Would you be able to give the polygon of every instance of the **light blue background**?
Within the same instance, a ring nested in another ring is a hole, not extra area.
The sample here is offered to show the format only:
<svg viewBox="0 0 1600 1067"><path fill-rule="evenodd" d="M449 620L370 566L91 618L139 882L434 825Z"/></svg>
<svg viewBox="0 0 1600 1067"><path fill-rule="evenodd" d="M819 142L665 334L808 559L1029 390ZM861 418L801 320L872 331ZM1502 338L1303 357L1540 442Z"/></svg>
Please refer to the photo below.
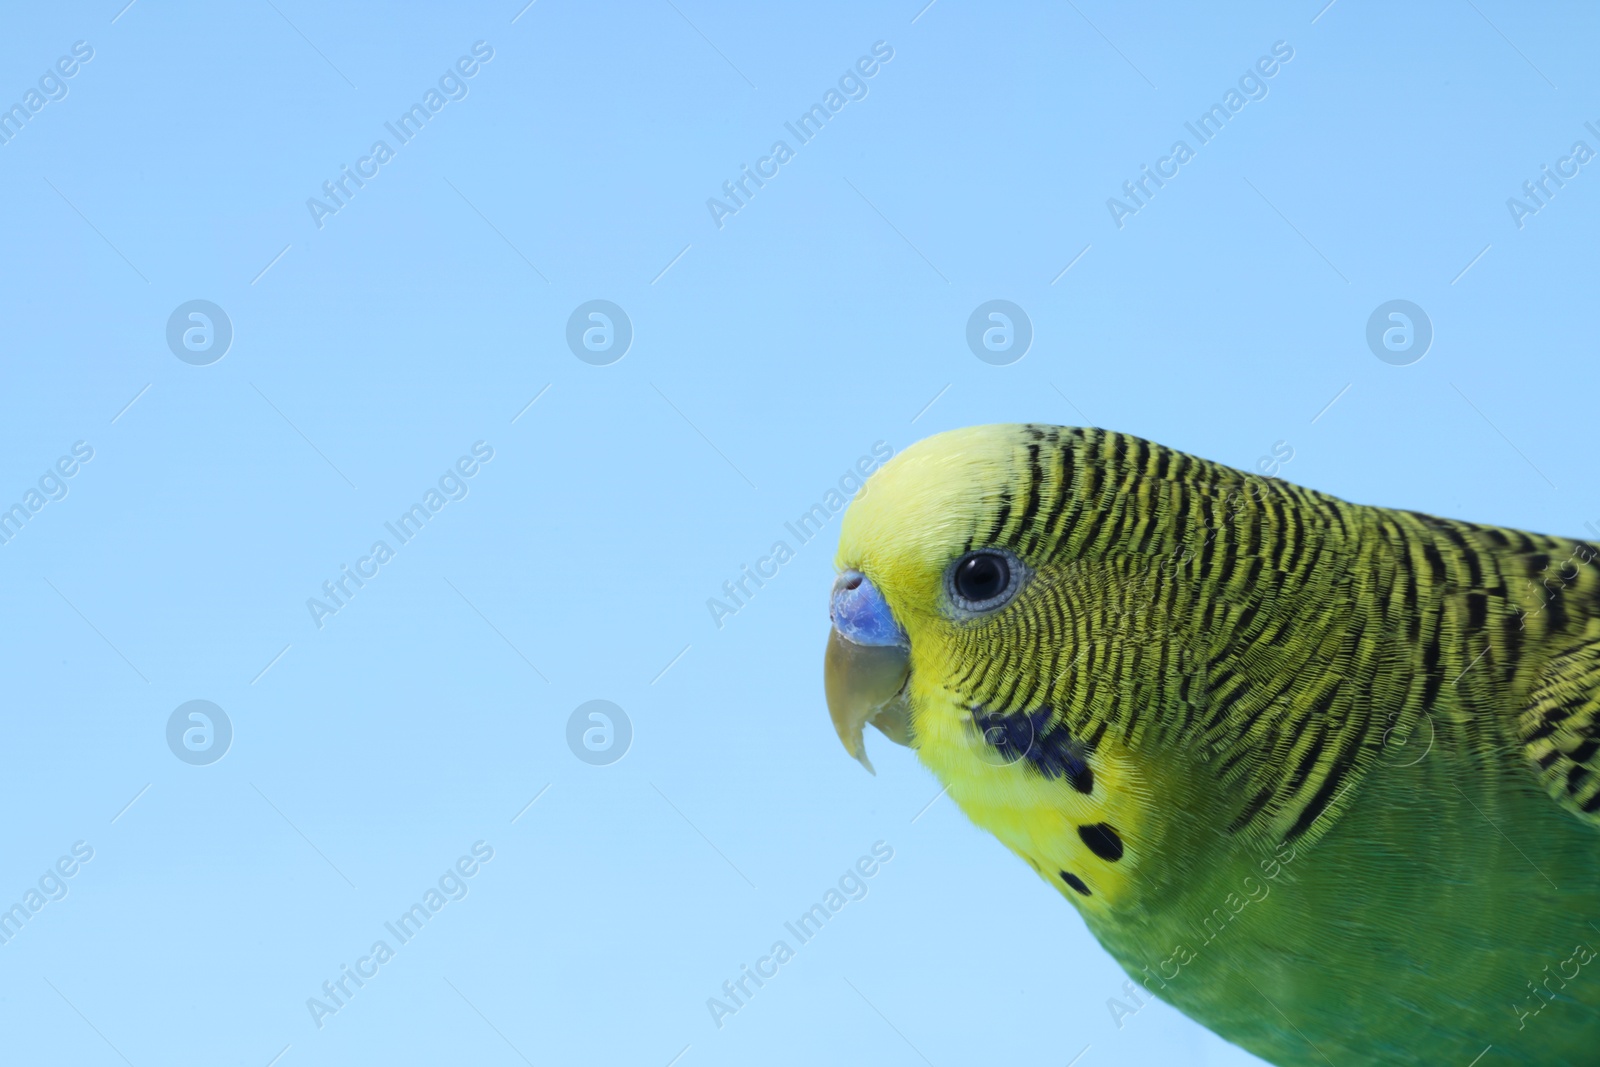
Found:
<svg viewBox="0 0 1600 1067"><path fill-rule="evenodd" d="M1255 1063L1159 1003L1115 1026L1106 1005L1124 979L1059 895L943 799L913 755L870 735L875 780L844 755L827 720L819 678L837 518L719 629L705 606L880 439L898 450L939 429L995 421L1090 422L1250 468L1280 440L1294 450L1282 476L1344 497L1571 535L1600 520L1595 454L1594 256L1600 177L1592 163L1519 231L1504 202L1600 121L1593 11L1505 3L1236 5L1182 14L1162 5L805 4L778 11L683 0L605 7L556 1L328 8L298 0L211 5L112 0L13 9L0 36L0 101L16 100L79 39L95 56L0 152L6 254L1 259L0 504L10 505L79 439L95 456L0 552L5 747L0 899L16 900L79 839L95 856L0 952L0 1041L7 1061L94 1064L576 1063L1056 1063ZM1281 39L1295 58L1122 230L1106 201ZM495 859L320 1030L305 1004L480 839ZM895 58L721 230L705 204L880 39ZM879 839L895 858L721 1030L705 1005ZM334 617L315 627L305 604L480 439L495 458ZM495 57L320 230L305 204L480 39ZM1421 304L1437 334L1420 363L1391 367L1364 344L1367 315L1394 297ZM594 297L625 307L636 337L620 363L591 367L565 346L567 315ZM968 313L994 297L1026 308L1036 335L1023 360L991 367L965 347ZM167 316L197 297L224 307L236 336L220 363L191 367L166 348ZM223 706L235 735L221 762L190 767L166 748L167 716L191 698ZM572 709L599 697L624 707L635 735L621 762L590 767L564 741Z"/></svg>

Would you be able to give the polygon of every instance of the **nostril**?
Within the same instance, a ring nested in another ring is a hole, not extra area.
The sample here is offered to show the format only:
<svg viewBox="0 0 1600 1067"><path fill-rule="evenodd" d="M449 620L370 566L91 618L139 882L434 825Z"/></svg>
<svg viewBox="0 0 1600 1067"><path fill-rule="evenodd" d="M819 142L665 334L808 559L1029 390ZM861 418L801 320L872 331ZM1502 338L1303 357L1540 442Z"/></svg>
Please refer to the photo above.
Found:
<svg viewBox="0 0 1600 1067"><path fill-rule="evenodd" d="M839 575L830 597L829 616L836 631L853 644L877 646L906 646L906 637L894 617L892 611L873 581L860 571L851 569Z"/></svg>

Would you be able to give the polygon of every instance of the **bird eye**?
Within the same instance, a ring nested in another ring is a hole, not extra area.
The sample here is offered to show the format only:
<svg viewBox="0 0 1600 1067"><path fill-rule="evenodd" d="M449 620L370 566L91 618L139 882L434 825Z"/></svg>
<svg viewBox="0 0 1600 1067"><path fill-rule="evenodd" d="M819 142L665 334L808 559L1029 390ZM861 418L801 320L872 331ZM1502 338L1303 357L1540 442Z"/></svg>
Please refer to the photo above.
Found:
<svg viewBox="0 0 1600 1067"><path fill-rule="evenodd" d="M951 568L949 585L951 596L959 608L970 612L984 612L1000 607L1013 597L1020 586L1021 566L1006 553L991 548L965 554Z"/></svg>

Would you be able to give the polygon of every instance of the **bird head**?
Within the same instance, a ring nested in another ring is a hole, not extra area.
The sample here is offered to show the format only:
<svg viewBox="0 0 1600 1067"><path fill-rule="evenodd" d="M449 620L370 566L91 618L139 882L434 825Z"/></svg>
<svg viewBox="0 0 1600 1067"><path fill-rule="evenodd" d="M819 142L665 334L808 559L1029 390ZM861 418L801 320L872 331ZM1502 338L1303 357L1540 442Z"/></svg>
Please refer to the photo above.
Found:
<svg viewBox="0 0 1600 1067"><path fill-rule="evenodd" d="M1024 534L1049 517L1039 512L1047 477L1041 469L1039 432L1029 427L999 425L954 430L920 441L874 473L843 519L830 606L831 627L825 661L825 690L834 726L847 751L871 771L862 736L869 722L900 745L918 746L918 730L934 726L917 708L927 701L914 697L912 681L921 664L929 682L948 677L952 668L987 657L995 669L995 682L1018 665L1000 650L1018 654L1034 643L1021 627L1040 566L1050 564Z"/></svg>

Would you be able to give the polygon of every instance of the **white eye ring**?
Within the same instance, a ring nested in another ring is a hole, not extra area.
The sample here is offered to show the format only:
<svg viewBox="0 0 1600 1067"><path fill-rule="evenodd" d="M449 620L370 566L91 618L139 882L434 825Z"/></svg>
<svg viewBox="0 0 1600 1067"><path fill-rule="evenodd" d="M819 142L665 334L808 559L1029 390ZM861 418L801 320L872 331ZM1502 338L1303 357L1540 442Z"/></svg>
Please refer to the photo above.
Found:
<svg viewBox="0 0 1600 1067"><path fill-rule="evenodd" d="M952 604L963 614L977 614L995 611L1010 602L1021 588L1027 573L1025 565L1012 553L1003 549L988 547L966 553L954 562L947 571L946 592Z"/></svg>

